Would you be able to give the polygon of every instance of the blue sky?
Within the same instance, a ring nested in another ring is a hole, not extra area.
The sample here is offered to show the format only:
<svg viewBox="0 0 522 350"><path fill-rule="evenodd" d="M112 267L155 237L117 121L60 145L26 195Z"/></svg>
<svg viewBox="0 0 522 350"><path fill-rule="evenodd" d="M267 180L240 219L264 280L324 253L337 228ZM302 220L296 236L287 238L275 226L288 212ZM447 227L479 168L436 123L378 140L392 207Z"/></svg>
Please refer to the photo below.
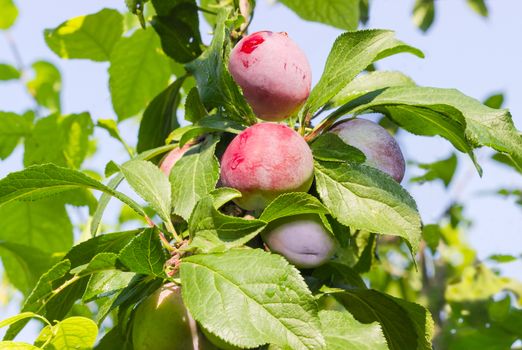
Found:
<svg viewBox="0 0 522 350"><path fill-rule="evenodd" d="M490 1L490 18L483 19L469 9L465 0L437 0L437 19L429 33L424 35L414 27L410 17L413 1L373 0L369 27L395 30L399 39L423 50L427 56L424 60L408 55L395 56L376 64L380 70L400 70L414 79L419 85L456 88L471 96L481 100L492 93L501 91L506 93L506 106L510 108L517 128L522 129L522 43L518 37L522 31L522 1L516 0ZM494 253L522 254L522 209L509 200L482 194L503 187L522 187L522 177L511 171L488 160L491 151L484 149L476 151L484 169L484 176L479 178L468 158L461 156L455 186L446 193L441 184L407 185L418 204L425 223L432 223L447 205L450 198L467 202L466 213L475 223L467 235L482 258ZM62 99L65 113L90 111L94 118L116 118L110 103L107 69L109 64L78 60L62 61L46 47L42 33L44 28L51 28L72 17L96 12L104 7L123 9L123 0L101 1L58 0L40 1L17 0L21 15L11 33L20 50L24 63L28 66L37 59L45 59L56 63L62 71L63 83ZM304 22L280 4L270 5L266 0L258 0L258 5L251 31L262 30L285 31L303 48L312 65L314 82L319 78L332 43L340 31L320 24ZM427 162L447 157L451 151L450 143L442 139L418 137L402 133L398 139L407 158ZM32 104L21 83L0 84L0 110L21 112ZM96 131L104 148L114 150L112 154L98 155L86 163L86 167L101 170L108 160L122 161L126 159L124 150L103 131ZM22 168L20 149L8 159L0 163L0 177ZM126 138L131 142L136 139L137 120L127 120L122 126ZM6 40L0 36L0 62L14 62ZM522 264L518 262L504 266L505 273L522 279ZM411 166L406 175L419 174Z"/></svg>

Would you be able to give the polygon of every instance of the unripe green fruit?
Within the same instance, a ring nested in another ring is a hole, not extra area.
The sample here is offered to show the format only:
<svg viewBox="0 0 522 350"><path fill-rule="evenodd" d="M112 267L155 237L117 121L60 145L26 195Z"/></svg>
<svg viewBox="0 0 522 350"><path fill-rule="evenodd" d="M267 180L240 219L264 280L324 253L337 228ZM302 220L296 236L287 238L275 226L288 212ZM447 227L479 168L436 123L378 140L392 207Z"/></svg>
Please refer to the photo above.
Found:
<svg viewBox="0 0 522 350"><path fill-rule="evenodd" d="M210 344L198 330L197 324L188 312L182 301L181 292L181 288L173 283L168 283L160 288L140 303L135 313L133 326L132 337L134 350L215 350L214 346Z"/></svg>
<svg viewBox="0 0 522 350"><path fill-rule="evenodd" d="M228 343L222 339L202 327L200 327L201 330L207 340L216 347L221 350L240 350L243 348L237 347Z"/></svg>

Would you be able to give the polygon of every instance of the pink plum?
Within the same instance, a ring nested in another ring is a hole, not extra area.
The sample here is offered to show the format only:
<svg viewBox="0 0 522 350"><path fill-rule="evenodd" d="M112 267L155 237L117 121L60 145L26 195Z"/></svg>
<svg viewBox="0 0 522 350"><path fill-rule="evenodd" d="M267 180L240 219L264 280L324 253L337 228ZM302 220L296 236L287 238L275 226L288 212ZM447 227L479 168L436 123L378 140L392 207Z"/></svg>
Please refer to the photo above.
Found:
<svg viewBox="0 0 522 350"><path fill-rule="evenodd" d="M313 180L313 157L309 146L297 132L285 125L270 123L260 123L247 128L234 138L225 151L221 160L221 182L223 186L235 188L242 193L242 197L235 200L236 204L242 208L248 210L262 209L272 200L282 193L293 192L305 192L309 190Z"/></svg>
<svg viewBox="0 0 522 350"><path fill-rule="evenodd" d="M330 130L330 131L336 134L347 144L357 148L365 154L366 158L366 164L382 171L388 174L398 182L402 181L405 170L405 161L399 145L386 129L371 121L363 119L353 119L340 123Z"/></svg>
<svg viewBox="0 0 522 350"><path fill-rule="evenodd" d="M287 33L277 33L269 31L261 31L242 38L233 49L231 53L228 67L233 78L242 89L245 97L255 113L260 119L271 121L280 121L294 114L306 100L309 96L311 85L311 68L305 55L297 45L288 37Z"/></svg>
<svg viewBox="0 0 522 350"><path fill-rule="evenodd" d="M318 215L312 214L304 214L276 220L269 225L262 234L262 238L271 251L282 255L291 263L300 268L315 268L327 262L332 256L335 251L335 242L333 236L327 231Z"/></svg>
<svg viewBox="0 0 522 350"><path fill-rule="evenodd" d="M175 148L170 151L160 162L160 169L167 177L169 176L172 169L176 162L187 152L190 147L190 146L189 142L182 147L180 148Z"/></svg>

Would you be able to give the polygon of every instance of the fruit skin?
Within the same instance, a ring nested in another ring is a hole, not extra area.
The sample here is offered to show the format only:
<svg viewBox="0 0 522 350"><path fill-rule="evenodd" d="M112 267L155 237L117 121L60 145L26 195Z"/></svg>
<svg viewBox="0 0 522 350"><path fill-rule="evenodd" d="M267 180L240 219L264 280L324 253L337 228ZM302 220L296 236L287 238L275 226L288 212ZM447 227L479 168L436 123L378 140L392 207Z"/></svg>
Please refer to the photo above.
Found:
<svg viewBox="0 0 522 350"><path fill-rule="evenodd" d="M172 169L176 162L187 152L191 145L187 143L183 147L179 148L175 148L173 149L165 156L163 158L160 162L160 169L167 177L169 176Z"/></svg>
<svg viewBox="0 0 522 350"><path fill-rule="evenodd" d="M315 268L325 263L331 258L335 251L336 245L333 236L327 231L318 215L312 214L302 214L276 220L268 225L261 235L264 241L271 251L282 255L291 263L300 268Z"/></svg>
<svg viewBox="0 0 522 350"><path fill-rule="evenodd" d="M396 140L390 135L388 131L379 125L371 121L363 119L354 119L340 123L329 131L336 134L346 143L361 150L366 155L366 164L382 171L388 174L398 182L400 183L403 178L405 170L405 161L400 148Z"/></svg>
<svg viewBox="0 0 522 350"><path fill-rule="evenodd" d="M311 68L305 55L297 45L288 37L287 33L279 33L268 31L260 31L245 37L238 42L231 52L228 68L235 81L242 89L245 97L258 118L269 121L280 121L294 114L307 99L311 88Z"/></svg>
<svg viewBox="0 0 522 350"><path fill-rule="evenodd" d="M234 138L225 151L221 160L221 182L223 186L235 188L242 193L242 197L234 200L237 205L246 210L252 210L263 209L272 200L282 193L293 192L305 192L309 190L313 180L313 158L311 150L307 143L297 132L285 125L270 123L260 123L247 128Z"/></svg>
<svg viewBox="0 0 522 350"><path fill-rule="evenodd" d="M209 350L216 348L209 343L198 329L195 321L188 312L183 303L181 295L181 288L173 283L168 283L160 288L140 303L135 313L132 335L134 350Z"/></svg>

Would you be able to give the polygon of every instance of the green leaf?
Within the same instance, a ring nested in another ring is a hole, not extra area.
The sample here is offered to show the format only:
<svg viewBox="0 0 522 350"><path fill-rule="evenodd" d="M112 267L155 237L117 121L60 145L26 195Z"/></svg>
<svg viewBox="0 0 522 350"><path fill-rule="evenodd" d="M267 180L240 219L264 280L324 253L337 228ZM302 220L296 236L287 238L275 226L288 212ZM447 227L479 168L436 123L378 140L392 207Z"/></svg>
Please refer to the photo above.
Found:
<svg viewBox="0 0 522 350"><path fill-rule="evenodd" d="M90 227L91 235L95 236L98 230L104 212L111 198L111 195L107 193L103 193L99 200L98 205L93 215L92 220ZM171 150L177 146L175 145L168 145L160 147L141 153L133 158L134 159L148 160ZM123 174L120 173L112 178L108 183L106 187L114 191L124 178Z"/></svg>
<svg viewBox="0 0 522 350"><path fill-rule="evenodd" d="M43 200L38 202L11 202L0 207L0 217L10 219L3 221L0 233L0 239L6 241L37 248L41 251L50 253L65 252L72 246L73 240L73 235L72 226L64 206L60 201ZM0 181L2 184L9 176Z"/></svg>
<svg viewBox="0 0 522 350"><path fill-rule="evenodd" d="M40 350L41 348L34 346L33 345L21 342L7 341L0 341L0 348L4 350Z"/></svg>
<svg viewBox="0 0 522 350"><path fill-rule="evenodd" d="M357 100L350 102L357 107L350 109L352 113L359 113L366 110L371 110L384 113L403 128L415 134L428 135L437 134L449 140L458 150L470 153L469 149L479 146L487 146L511 156L519 168L522 168L522 137L515 128L510 113L506 110L493 109L483 105L478 101L461 93L457 90L451 89L416 87L392 87L375 94L369 94L355 103Z"/></svg>
<svg viewBox="0 0 522 350"><path fill-rule="evenodd" d="M378 170L364 165L324 162L316 162L315 171L317 190L323 202L337 220L352 229L360 229L376 233L396 235L404 238L410 245L414 254L417 249L421 236L421 222L414 199L399 184L390 177Z"/></svg>
<svg viewBox="0 0 522 350"><path fill-rule="evenodd" d="M468 5L477 13L483 17L488 17L489 13L488 8L484 0L467 0Z"/></svg>
<svg viewBox="0 0 522 350"><path fill-rule="evenodd" d="M506 254L492 254L494 255L490 255L487 259L493 261L497 263L510 263L516 261L518 258L514 256Z"/></svg>
<svg viewBox="0 0 522 350"><path fill-rule="evenodd" d="M89 263L82 265L76 267L70 270L70 273L81 277L85 276L102 271L115 269L118 255L114 253L103 252L95 255Z"/></svg>
<svg viewBox="0 0 522 350"><path fill-rule="evenodd" d="M202 45L199 30L198 10L195 0L176 0L168 13L164 13L158 12L159 15L153 17L151 23L161 40L163 51L170 57L176 61L182 63L186 63L191 61L198 57L202 52L200 46Z"/></svg>
<svg viewBox="0 0 522 350"><path fill-rule="evenodd" d="M153 99L147 107L144 112L140 125L138 137L137 152L142 152L165 144L165 140L172 131L179 127L176 113L181 100L180 89L185 79L183 76L169 85L169 87Z"/></svg>
<svg viewBox="0 0 522 350"><path fill-rule="evenodd" d="M320 329L316 303L298 271L279 256L258 250L232 250L222 254L194 255L183 259L181 266L182 293L184 302L191 314L204 328L233 345L252 348L263 344L270 343L297 350L302 349L323 349L325 344Z"/></svg>
<svg viewBox="0 0 522 350"><path fill-rule="evenodd" d="M52 253L44 252L36 247L18 243L0 240L0 254L5 274L12 285L27 295L36 284L41 275L47 271L52 266L55 261L52 257Z"/></svg>
<svg viewBox="0 0 522 350"><path fill-rule="evenodd" d="M218 114L204 117L197 122L193 125L188 127L182 134L179 141L180 148L184 145L189 141L207 133L219 132L223 132L237 134L244 130L244 126L224 116Z"/></svg>
<svg viewBox="0 0 522 350"><path fill-rule="evenodd" d="M476 266L469 266L464 269L460 277L459 281L449 284L445 291L445 298L450 302L475 302L481 300L485 300L504 290L509 290L515 292L520 297L522 297L522 283L516 280L507 277L499 276L496 274L484 264L480 264Z"/></svg>
<svg viewBox="0 0 522 350"><path fill-rule="evenodd" d="M149 161L141 160L131 160L122 165L121 169L130 186L140 195L165 222L170 222L171 202L171 186L167 177L158 167Z"/></svg>
<svg viewBox="0 0 522 350"><path fill-rule="evenodd" d="M72 267L76 267L90 262L97 254L104 253L118 253L142 230L134 230L132 231L127 231L104 234L90 239L74 246L67 254L64 259L68 259Z"/></svg>
<svg viewBox="0 0 522 350"><path fill-rule="evenodd" d="M160 46L159 39L151 28L144 30L137 30L129 37L121 38L115 45L111 54L109 72L110 77L109 82L113 107L120 121L133 116L143 110L149 101L167 86L171 74L168 59L159 50Z"/></svg>
<svg viewBox="0 0 522 350"><path fill-rule="evenodd" d="M91 320L84 317L72 316L52 326L46 326L41 332L35 343L38 345L42 345L48 341L46 348L54 349L75 350L90 350L94 345L98 332L98 326Z"/></svg>
<svg viewBox="0 0 522 350"><path fill-rule="evenodd" d="M322 106L326 104L335 96L362 71L372 63L388 56L403 52L408 52L423 58L422 52L417 49L403 43L395 38L394 32L383 30L362 30L364 31L349 32L343 34L337 38L328 57L323 74L321 78L310 94L309 98L304 108L304 115L308 114L312 115Z"/></svg>
<svg viewBox="0 0 522 350"><path fill-rule="evenodd" d="M21 76L21 74L18 69L11 65L7 64L1 64L0 62L0 81L4 81L13 80L19 79Z"/></svg>
<svg viewBox="0 0 522 350"><path fill-rule="evenodd" d="M27 88L29 92L34 98L38 104L48 109L52 112L59 112L61 109L60 97L61 83L61 75L58 69L52 64L46 61L38 61L30 65L34 71L34 78L26 83Z"/></svg>
<svg viewBox="0 0 522 350"><path fill-rule="evenodd" d="M208 113L201 101L198 89L194 86L189 92L186 98L185 105L185 115L184 119L189 122L194 123L198 122L201 118L205 117Z"/></svg>
<svg viewBox="0 0 522 350"><path fill-rule="evenodd" d="M435 17L435 4L434 0L416 0L413 11L412 16L413 21L418 28L425 32L431 27L434 21Z"/></svg>
<svg viewBox="0 0 522 350"><path fill-rule="evenodd" d="M109 270L93 274L90 278L87 286L85 292L82 297L82 302L87 302L109 295L111 295L121 290L127 286L135 275L133 272L124 272L116 270Z"/></svg>
<svg viewBox="0 0 522 350"><path fill-rule="evenodd" d="M142 274L153 275L160 277L165 277L164 268L164 264L167 259L167 257L160 242L158 232L154 229L150 228L144 230L138 235L123 249L119 255L119 258L122 263L133 272Z"/></svg>
<svg viewBox="0 0 522 350"><path fill-rule="evenodd" d="M222 8L219 13L217 19L218 24L214 31L214 35L210 47L194 61L186 65L187 70L191 72L196 79L202 102L208 110L219 107L224 109L228 117L239 122L246 122L250 124L254 124L256 119L250 107L244 98L239 88L228 71L227 66L228 58L231 47L230 36L230 29L226 27L226 21L230 13L230 8Z"/></svg>
<svg viewBox="0 0 522 350"><path fill-rule="evenodd" d="M32 311L37 312L45 305L43 301L45 297L52 293L53 289L53 282L65 276L70 268L70 260L62 260L53 266L51 269L41 276L36 286L25 300L22 310L23 312ZM23 320L11 325L3 339L12 340L21 330L27 323L27 320Z"/></svg>
<svg viewBox="0 0 522 350"><path fill-rule="evenodd" d="M219 140L218 138L209 137L203 142L192 148L179 160L175 164L170 174L170 180L172 191L172 200L173 212L188 220L196 203L214 189L219 177L219 164L214 154L216 145Z"/></svg>
<svg viewBox="0 0 522 350"><path fill-rule="evenodd" d="M219 187L209 193L209 194L212 198L213 202L215 208L218 209L225 204L235 198L237 198L241 197L241 192L235 189L226 187Z"/></svg>
<svg viewBox="0 0 522 350"><path fill-rule="evenodd" d="M337 135L333 133L325 133L317 138L311 145L312 152L315 159L326 161L359 163L363 163L366 161L366 157L363 152L356 148L347 144Z"/></svg>
<svg viewBox="0 0 522 350"><path fill-rule="evenodd" d="M387 344L380 327L378 323L363 324L354 319L350 313L337 311L324 310L319 312L323 333L327 345L327 349L332 350L344 350L348 349L355 350L388 350Z"/></svg>
<svg viewBox="0 0 522 350"><path fill-rule="evenodd" d="M342 29L349 30L357 30L359 19L359 0L332 0L328 1L318 0L278 0L282 3L296 13L300 17L305 20L323 23L329 25Z"/></svg>
<svg viewBox="0 0 522 350"><path fill-rule="evenodd" d="M2 16L0 16L0 30L4 30L9 29L13 25L17 18L18 14L18 10L13 1L14 0L0 0L0 13L2 13Z"/></svg>
<svg viewBox="0 0 522 350"><path fill-rule="evenodd" d="M505 154L501 153L494 153L491 158L497 162L505 165L510 167L516 171L520 173L522 173L522 168L518 167L517 165L511 157Z"/></svg>
<svg viewBox="0 0 522 350"><path fill-rule="evenodd" d="M21 313L16 315L0 321L0 328L10 325L24 319L29 318L37 318L42 320L46 322L48 322L45 318L39 315L32 312L23 312Z"/></svg>
<svg viewBox="0 0 522 350"><path fill-rule="evenodd" d="M422 169L426 170L426 173L423 175L415 177L410 179L411 182L418 182L423 183L438 180L442 180L446 188L448 187L455 173L457 166L457 156L453 153L449 158L438 161L431 163L418 163L417 166Z"/></svg>
<svg viewBox="0 0 522 350"><path fill-rule="evenodd" d="M264 221L267 223L281 218L295 215L312 213L315 214L329 214L328 210L318 199L307 193L297 192L281 194L266 207L259 219Z"/></svg>
<svg viewBox="0 0 522 350"><path fill-rule="evenodd" d="M76 17L68 20L57 27L53 29L45 29L44 34L45 40L49 48L61 58L70 59L89 59L95 61L108 61L111 55L112 50L117 42L123 34L123 17L117 10L111 9L104 9L94 14Z"/></svg>
<svg viewBox="0 0 522 350"><path fill-rule="evenodd" d="M118 128L116 121L115 121L111 119L98 119L97 122L96 126L101 128L107 131L111 137L112 137L120 142L124 147L130 155L134 155L134 151L130 148L121 135Z"/></svg>
<svg viewBox="0 0 522 350"><path fill-rule="evenodd" d="M123 202L128 205L141 215L146 216L142 208L131 199L122 193L114 190L110 188L82 173L71 169L59 167L52 164L45 164L32 166L18 172L11 173L0 181L0 206L15 200L35 200L50 196L67 190L79 188L89 188L101 191L109 194L119 199Z"/></svg>
<svg viewBox="0 0 522 350"><path fill-rule="evenodd" d="M93 123L89 113L83 113L79 114L74 114L63 117L55 114L38 120L30 136L26 137L25 142L24 165L27 167L35 164L52 163L61 166L77 169L81 166L88 153L89 139L93 132Z"/></svg>
<svg viewBox="0 0 522 350"><path fill-rule="evenodd" d="M8 112L0 112L0 159L5 159L13 152L21 138L30 134L31 130L31 124L22 116Z"/></svg>
<svg viewBox="0 0 522 350"><path fill-rule="evenodd" d="M257 235L267 224L263 221L254 219L250 220L237 217L228 216L221 213L215 208L214 202L211 197L207 197L200 200L194 209L189 221L189 230L192 240L190 247L198 249L203 252L219 252L243 245Z"/></svg>
<svg viewBox="0 0 522 350"><path fill-rule="evenodd" d="M375 322L379 322L390 350L402 350L406 349L431 350L431 338L433 335L433 322L428 311L419 305L395 298L374 290L366 289L355 289L331 294L337 300L352 314L357 321L367 324Z"/></svg>
<svg viewBox="0 0 522 350"><path fill-rule="evenodd" d="M430 249L433 253L436 251L442 236L441 231L439 225L435 224L430 224L428 225L424 225L422 230L422 234L423 238Z"/></svg>
<svg viewBox="0 0 522 350"><path fill-rule="evenodd" d="M415 82L410 78L402 73L393 71L374 71L363 75L359 75L344 87L338 94L333 97L327 107L337 107L347 103L358 97L365 95L367 93L389 87L402 86L416 86Z"/></svg>
<svg viewBox="0 0 522 350"><path fill-rule="evenodd" d="M502 108L502 107L504 103L504 95L501 93L497 93L499 94L494 94L490 96L484 101L484 105L485 105L491 108L498 109Z"/></svg>

